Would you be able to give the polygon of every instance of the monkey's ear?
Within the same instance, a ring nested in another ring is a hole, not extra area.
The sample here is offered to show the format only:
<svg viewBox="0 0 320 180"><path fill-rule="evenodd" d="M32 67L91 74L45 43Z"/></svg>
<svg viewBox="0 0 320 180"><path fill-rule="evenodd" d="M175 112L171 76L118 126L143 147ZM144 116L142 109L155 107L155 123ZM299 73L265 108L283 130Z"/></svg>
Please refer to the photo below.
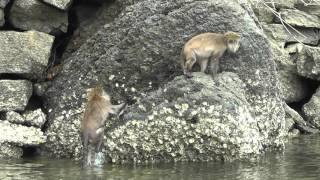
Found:
<svg viewBox="0 0 320 180"><path fill-rule="evenodd" d="M122 103L122 104L117 105L113 105L112 104L111 109L109 113L114 114L119 116L123 114L124 111L127 106L127 105L126 103Z"/></svg>

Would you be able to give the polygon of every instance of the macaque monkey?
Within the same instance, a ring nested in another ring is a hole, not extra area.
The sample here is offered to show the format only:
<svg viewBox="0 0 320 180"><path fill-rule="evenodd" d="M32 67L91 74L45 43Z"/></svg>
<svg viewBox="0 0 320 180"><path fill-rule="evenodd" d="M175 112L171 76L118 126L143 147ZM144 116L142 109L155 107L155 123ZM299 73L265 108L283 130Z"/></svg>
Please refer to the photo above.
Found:
<svg viewBox="0 0 320 180"><path fill-rule="evenodd" d="M84 150L83 162L84 166L92 166L92 147L96 148L95 149L94 158L95 160L97 153L101 152L101 148L103 140L105 127L105 123L109 115L109 113L114 114L118 114L122 113L126 105L123 103L119 105L112 105L109 96L103 89L99 84L97 87L91 88L87 90L87 102L81 126L82 139Z"/></svg>
<svg viewBox="0 0 320 180"><path fill-rule="evenodd" d="M193 66L197 62L200 66L201 72L204 73L207 68L209 60L210 62L210 69L213 75L217 74L219 70L219 60L226 50L227 50L233 53L237 52L240 46L240 34L233 32L229 31L223 34L211 33L204 33L196 36L190 39L184 46L181 53L181 63L183 70L184 75L188 77L192 77L191 71Z"/></svg>

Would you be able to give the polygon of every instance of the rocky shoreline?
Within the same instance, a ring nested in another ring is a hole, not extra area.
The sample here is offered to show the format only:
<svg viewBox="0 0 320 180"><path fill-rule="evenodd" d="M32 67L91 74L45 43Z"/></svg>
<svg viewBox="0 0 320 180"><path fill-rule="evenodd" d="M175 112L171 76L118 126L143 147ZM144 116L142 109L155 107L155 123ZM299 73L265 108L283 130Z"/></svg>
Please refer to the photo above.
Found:
<svg viewBox="0 0 320 180"><path fill-rule="evenodd" d="M149 0L128 1L124 0L103 1L73 0L0 0L0 135L0 158L21 158L35 153L28 154L27 149L31 148L37 153L47 156L79 159L82 151L79 131L85 100L85 90L100 81L115 103L126 102L130 105L121 119L114 117L108 121L103 152L109 162L118 163L133 162L137 163L156 162L201 161L246 159L258 156L270 148L282 148L287 139L303 133L319 133L320 125L319 99L320 61L320 3L306 4L298 0L283 1L275 0L276 4L258 4L254 1L226 1L169 0L165 1ZM221 61L222 72L216 78L196 72L193 78L187 79L183 76L179 61L181 47L190 37L203 32L223 32L227 30L235 31L241 34L241 48L236 55L226 54Z"/></svg>

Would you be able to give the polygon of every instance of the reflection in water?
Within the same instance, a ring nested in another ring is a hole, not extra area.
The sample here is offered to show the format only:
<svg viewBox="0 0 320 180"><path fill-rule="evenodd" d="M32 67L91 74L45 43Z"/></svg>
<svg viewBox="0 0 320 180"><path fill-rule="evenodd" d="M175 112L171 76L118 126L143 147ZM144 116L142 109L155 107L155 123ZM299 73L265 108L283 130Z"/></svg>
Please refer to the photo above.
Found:
<svg viewBox="0 0 320 180"><path fill-rule="evenodd" d="M268 153L257 162L241 162L223 163L219 162L201 163L181 163L146 165L114 165L108 164L101 168L82 169L79 163L68 160L53 160L41 158L35 159L27 159L11 161L5 160L0 160L0 179L32 179L36 180L40 179L62 179L66 180L81 179L109 179L120 180L124 179L135 180L149 180L153 179L166 180L174 179L189 180L212 179L227 180L231 179L248 180L271 180L275 179L284 180L316 180L320 179L320 136L316 135L314 136L304 136L291 140L287 145L285 152L281 153Z"/></svg>

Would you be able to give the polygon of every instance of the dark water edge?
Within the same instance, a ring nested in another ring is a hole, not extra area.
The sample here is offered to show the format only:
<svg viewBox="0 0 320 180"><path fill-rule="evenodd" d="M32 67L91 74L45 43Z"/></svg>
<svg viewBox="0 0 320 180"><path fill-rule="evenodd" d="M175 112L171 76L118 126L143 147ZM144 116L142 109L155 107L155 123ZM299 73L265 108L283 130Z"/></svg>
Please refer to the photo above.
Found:
<svg viewBox="0 0 320 180"><path fill-rule="evenodd" d="M237 180L320 180L320 135L313 135L311 136L302 136L290 140L286 145L286 150L283 152L270 152L265 154L259 161L254 163L250 162L240 162L238 161L229 163L225 162L193 163L172 163L149 165L117 165L107 164L102 168L82 169L78 163L70 160L56 160L43 158L39 158L16 160L0 160L0 180L13 179L38 179L43 180L52 179L71 180L88 179L92 180L99 179L124 180L128 179L133 180L168 180L172 179L191 180L211 179L224 180L236 179Z"/></svg>

